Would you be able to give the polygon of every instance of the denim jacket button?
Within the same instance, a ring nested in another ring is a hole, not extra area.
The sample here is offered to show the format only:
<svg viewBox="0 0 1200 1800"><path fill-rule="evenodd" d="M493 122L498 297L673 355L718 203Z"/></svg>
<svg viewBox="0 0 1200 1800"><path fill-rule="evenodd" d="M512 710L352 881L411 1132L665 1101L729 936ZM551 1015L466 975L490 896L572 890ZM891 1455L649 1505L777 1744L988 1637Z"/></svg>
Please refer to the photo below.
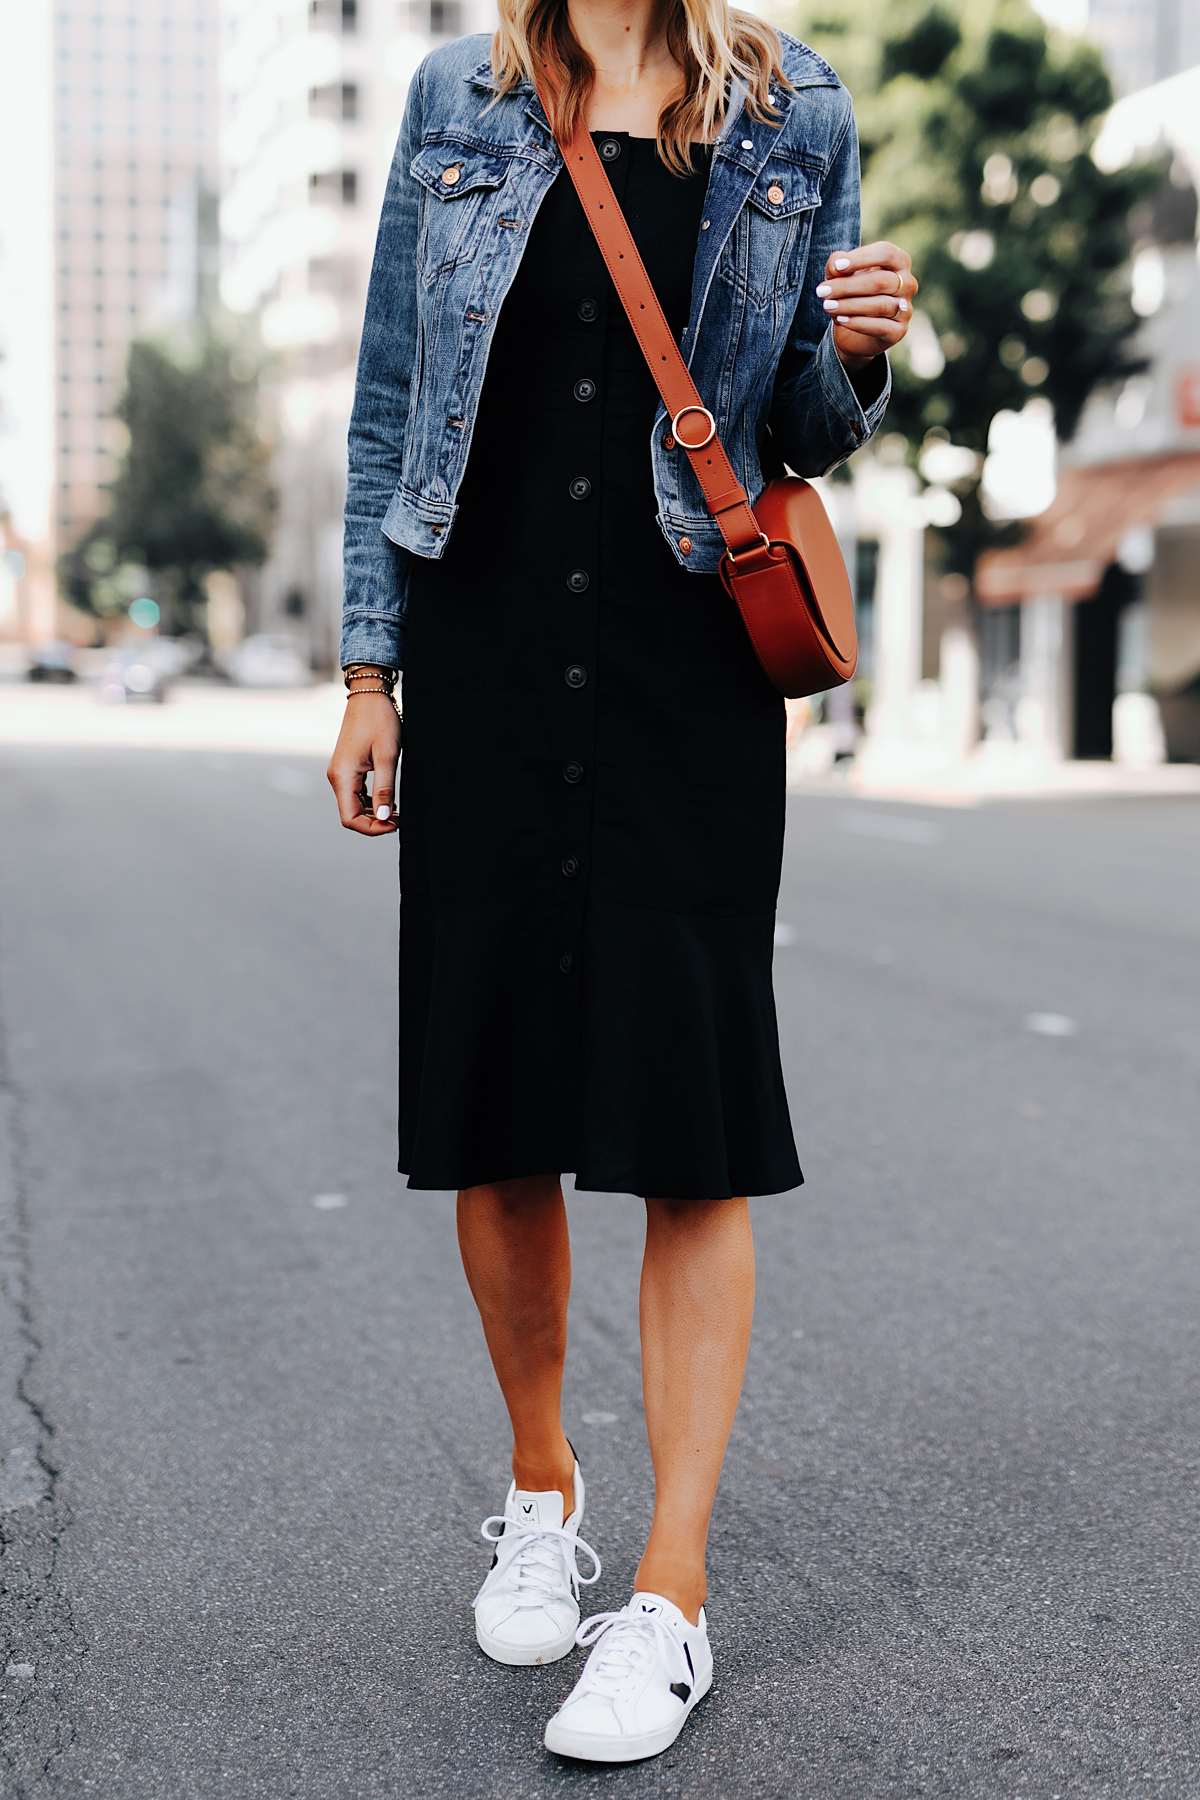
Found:
<svg viewBox="0 0 1200 1800"><path fill-rule="evenodd" d="M453 186L457 184L461 178L462 164L455 164L442 171L441 180L444 185Z"/></svg>
<svg viewBox="0 0 1200 1800"><path fill-rule="evenodd" d="M662 446L665 451L672 451L676 446L676 441L673 435L669 432L662 438Z"/></svg>
<svg viewBox="0 0 1200 1800"><path fill-rule="evenodd" d="M585 378L578 381L574 386L573 392L576 399L582 403L590 402L596 395L596 384L592 379Z"/></svg>
<svg viewBox="0 0 1200 1800"><path fill-rule="evenodd" d="M680 552L685 556L690 555L692 548L692 542L689 537L685 536L680 538L679 543Z"/></svg>
<svg viewBox="0 0 1200 1800"><path fill-rule="evenodd" d="M768 200L774 205L781 205L785 197L783 189L777 183L773 183L768 190Z"/></svg>

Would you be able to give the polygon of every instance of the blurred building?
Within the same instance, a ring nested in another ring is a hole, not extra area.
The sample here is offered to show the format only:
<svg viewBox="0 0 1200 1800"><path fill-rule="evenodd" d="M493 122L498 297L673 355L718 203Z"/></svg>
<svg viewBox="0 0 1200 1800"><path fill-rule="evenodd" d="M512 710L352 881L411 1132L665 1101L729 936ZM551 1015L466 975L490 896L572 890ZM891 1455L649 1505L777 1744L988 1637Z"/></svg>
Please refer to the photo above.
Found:
<svg viewBox="0 0 1200 1800"><path fill-rule="evenodd" d="M1200 4L1195 0L1090 0L1087 9L1087 31L1104 52L1119 96L1136 91L1200 64Z"/></svg>
<svg viewBox="0 0 1200 1800"><path fill-rule="evenodd" d="M279 440L275 474L282 509L273 554L247 600L247 629L300 634L318 668L334 665L341 609L341 551L347 432L366 289L384 188L410 78L432 44L492 24L490 0L224 0L222 164L223 300L236 313L257 313L269 352Z"/></svg>
<svg viewBox="0 0 1200 1800"><path fill-rule="evenodd" d="M125 434L111 412L120 392L129 338L142 323L188 320L196 314L205 281L215 282L215 185L217 174L219 0L62 0L53 12L55 407L55 527L59 551L67 546L102 512Z"/></svg>
<svg viewBox="0 0 1200 1800"><path fill-rule="evenodd" d="M985 680L1024 709L1022 735L1052 756L1200 760L1200 267L1197 243L1197 192L1200 187L1200 70L1199 65L1124 97L1109 114L1093 153L1102 166L1117 167L1145 154L1164 153L1170 170L1156 198L1133 216L1132 300L1144 322L1130 349L1146 366L1119 385L1093 394L1075 438L1060 454L1057 496L1014 547L981 558L975 587L984 607ZM1176 17L1194 30L1200 6L1179 6Z"/></svg>

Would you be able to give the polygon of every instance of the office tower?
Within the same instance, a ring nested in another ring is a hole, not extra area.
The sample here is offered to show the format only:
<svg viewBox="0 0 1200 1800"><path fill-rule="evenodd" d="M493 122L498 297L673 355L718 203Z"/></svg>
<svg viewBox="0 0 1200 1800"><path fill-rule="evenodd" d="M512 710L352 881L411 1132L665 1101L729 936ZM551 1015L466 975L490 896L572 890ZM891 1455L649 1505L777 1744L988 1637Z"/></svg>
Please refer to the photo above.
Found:
<svg viewBox="0 0 1200 1800"><path fill-rule="evenodd" d="M54 15L54 185L55 189L56 527L61 552L102 512L123 440L123 428L110 416L120 390L129 336L140 326L192 318L206 274L203 240L212 236L213 193L217 172L219 0L58 0Z"/></svg>

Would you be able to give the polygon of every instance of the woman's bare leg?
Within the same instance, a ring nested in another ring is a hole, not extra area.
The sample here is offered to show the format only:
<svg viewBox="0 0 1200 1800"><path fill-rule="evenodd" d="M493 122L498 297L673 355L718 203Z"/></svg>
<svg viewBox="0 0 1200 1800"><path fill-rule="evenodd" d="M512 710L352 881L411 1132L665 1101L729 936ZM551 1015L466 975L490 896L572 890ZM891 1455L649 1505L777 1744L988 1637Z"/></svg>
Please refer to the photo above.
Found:
<svg viewBox="0 0 1200 1800"><path fill-rule="evenodd" d="M640 1309L644 1405L656 1486L655 1508L649 1539L637 1573L636 1589L664 1595L695 1624L706 1595L705 1556L711 1510L744 1377L754 1303L754 1255L749 1210L745 1198L731 1200L676 1202L647 1199L647 1234L641 1284Z"/></svg>
<svg viewBox="0 0 1200 1800"><path fill-rule="evenodd" d="M567 1218L558 1176L545 1176L459 1190L457 1213L459 1243L468 1283L478 1307L490 1355L511 1419L514 1441L512 1467L518 1488L539 1493L559 1488L564 1495L564 1519L573 1511L573 1457L562 1427L561 1396L571 1272Z"/></svg>

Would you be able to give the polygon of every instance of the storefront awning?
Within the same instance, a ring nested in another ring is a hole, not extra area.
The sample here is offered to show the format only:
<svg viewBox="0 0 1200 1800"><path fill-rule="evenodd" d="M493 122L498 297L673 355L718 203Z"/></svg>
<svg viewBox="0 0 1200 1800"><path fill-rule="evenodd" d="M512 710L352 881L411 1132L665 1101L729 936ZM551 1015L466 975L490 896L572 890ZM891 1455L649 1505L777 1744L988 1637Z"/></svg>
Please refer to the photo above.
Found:
<svg viewBox="0 0 1200 1800"><path fill-rule="evenodd" d="M1030 598L1056 596L1073 602L1093 596L1107 567L1116 559L1118 545L1125 532L1134 527L1156 527L1171 501L1192 488L1200 488L1200 452L1129 460L1081 468L1060 469L1057 498L1046 512L1028 522L1022 542L1007 549L985 552L977 565L975 587L978 600L985 606L1007 605Z"/></svg>

